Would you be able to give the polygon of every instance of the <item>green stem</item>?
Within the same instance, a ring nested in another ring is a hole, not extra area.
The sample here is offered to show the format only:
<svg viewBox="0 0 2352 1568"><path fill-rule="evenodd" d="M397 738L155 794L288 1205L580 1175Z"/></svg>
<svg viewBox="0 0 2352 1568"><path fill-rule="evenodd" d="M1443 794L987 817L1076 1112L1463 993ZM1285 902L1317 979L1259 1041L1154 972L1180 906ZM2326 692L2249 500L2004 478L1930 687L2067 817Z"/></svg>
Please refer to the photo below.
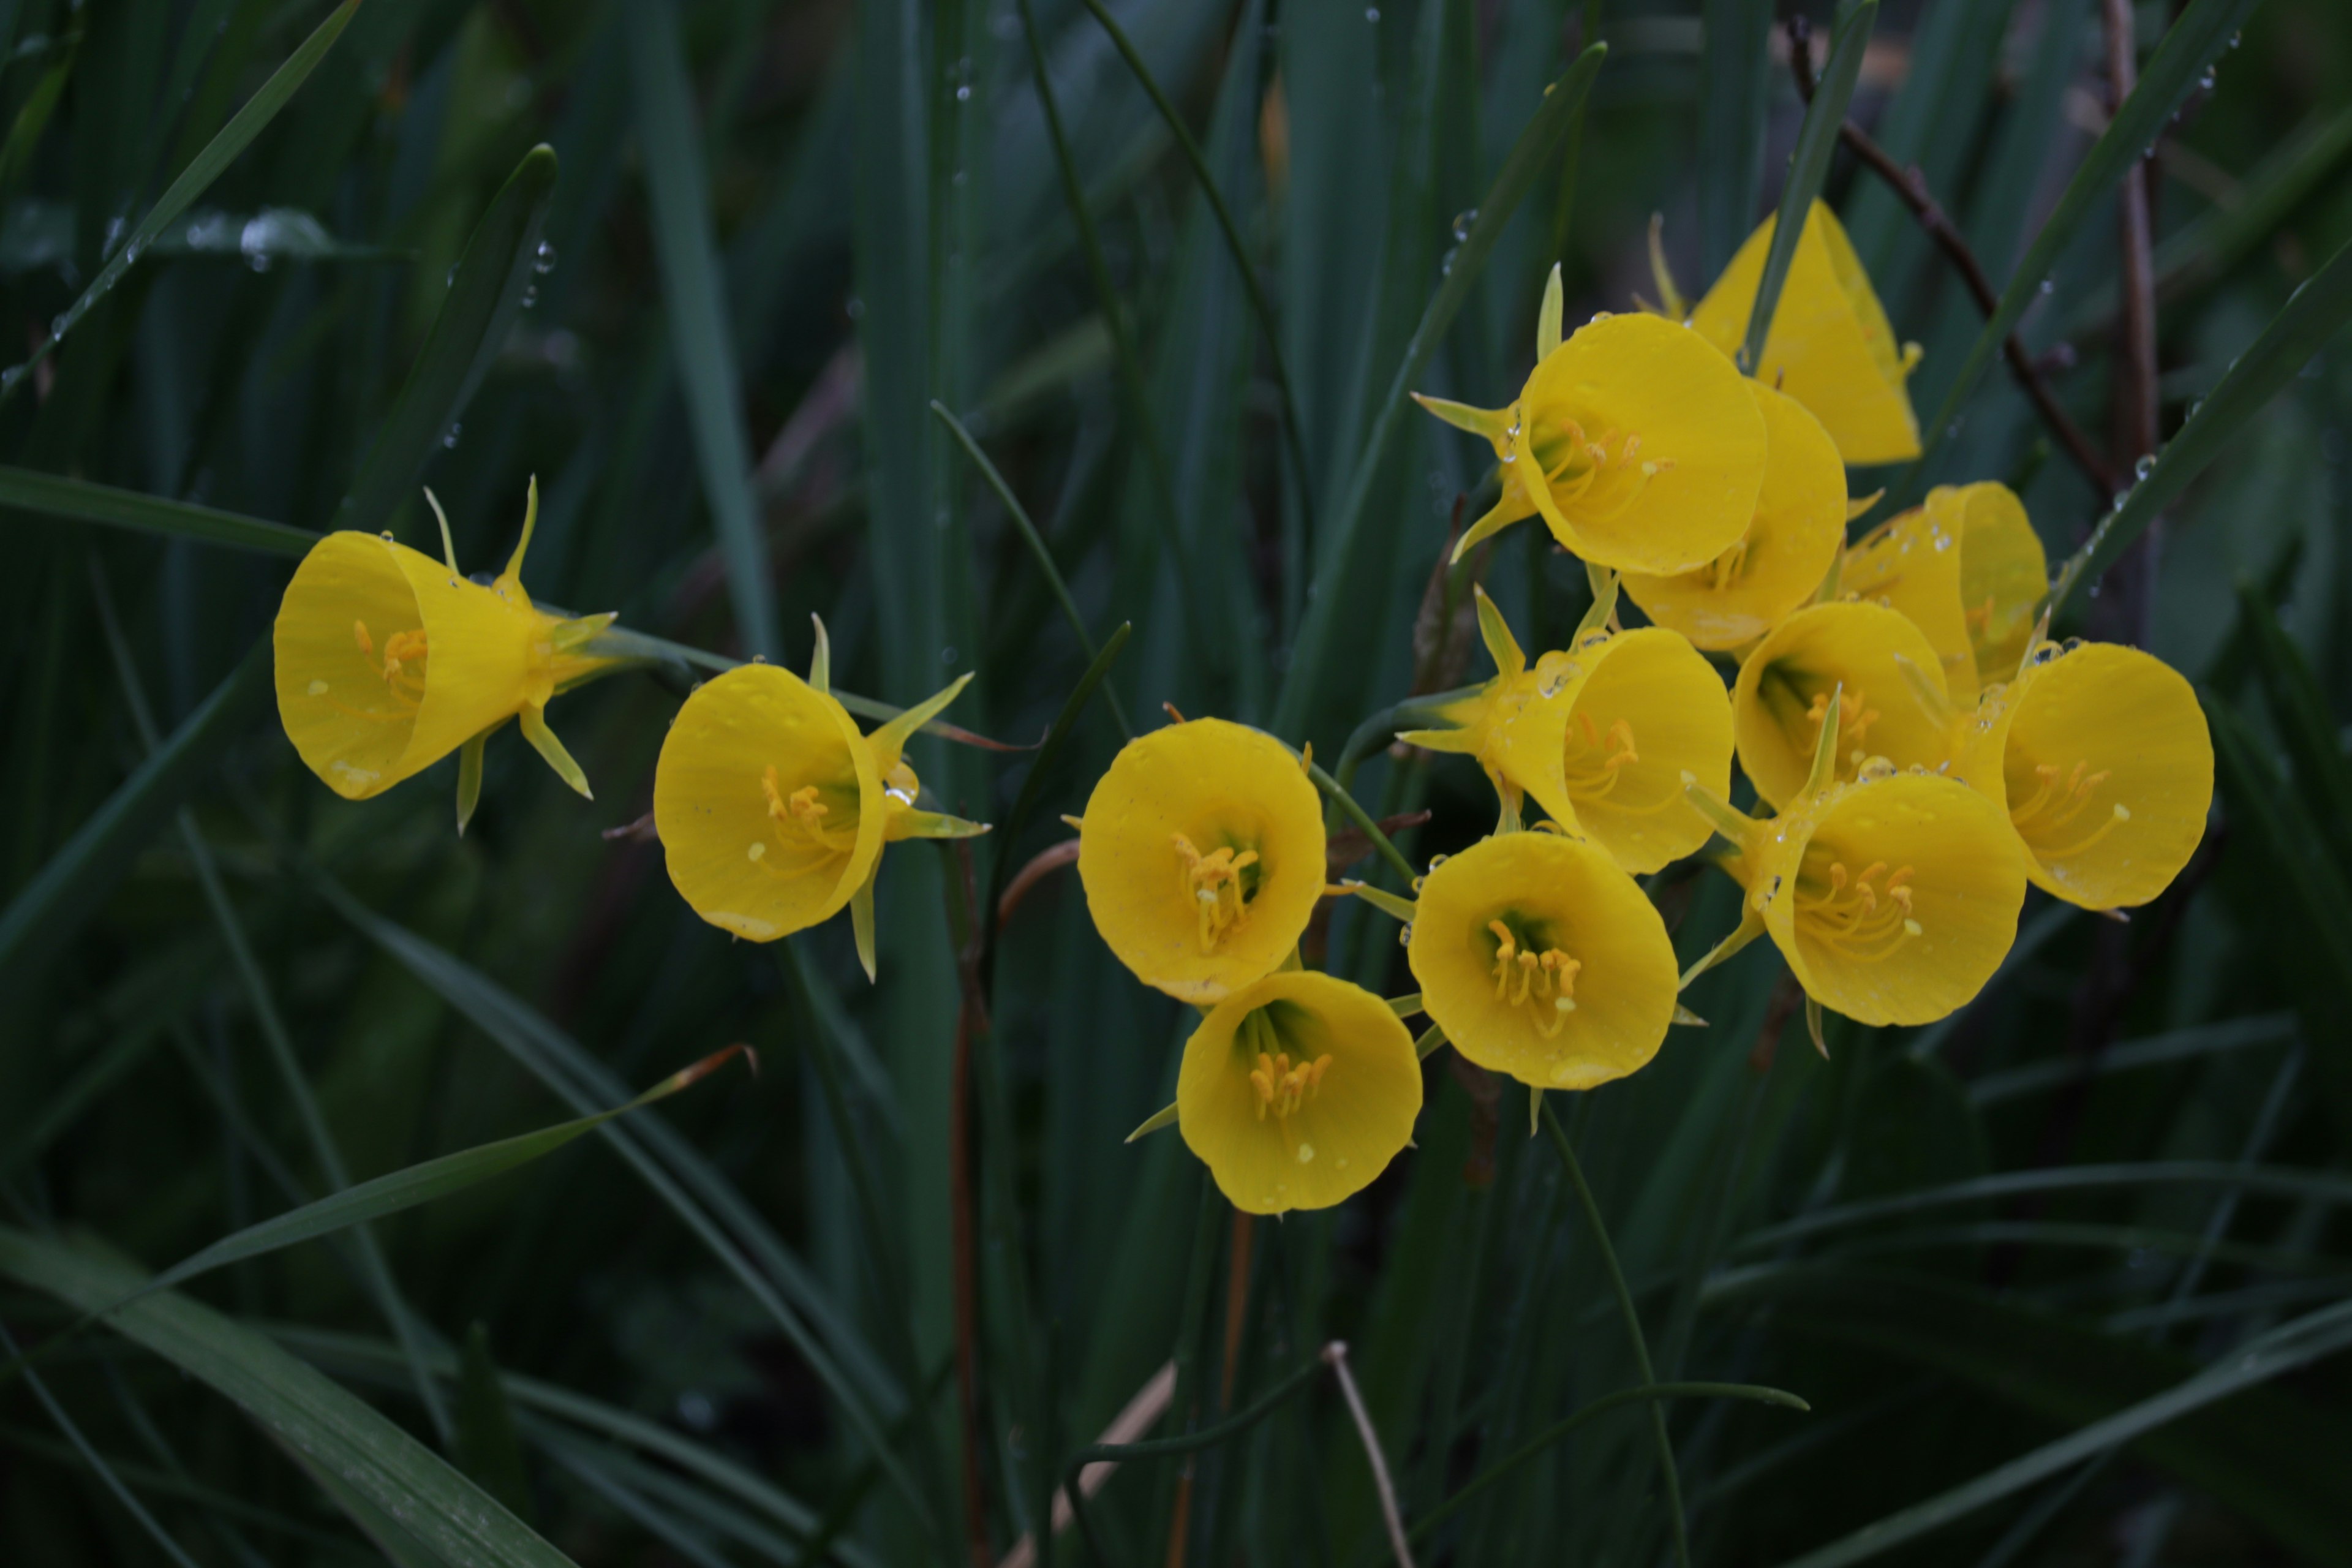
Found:
<svg viewBox="0 0 2352 1568"><path fill-rule="evenodd" d="M1657 1386L1640 1318L1599 1207L1570 1142L1549 1103L1544 1104L1540 1117L1573 1185L1593 1235L1626 1328L1637 1372L1645 1389ZM1662 1404L1653 1401L1650 1409L1654 1443L1667 1500L1675 1560L1680 1568L1688 1568L1690 1556L1679 1477Z"/></svg>
<svg viewBox="0 0 2352 1568"><path fill-rule="evenodd" d="M1306 765L1310 777L1356 826L1366 834L1378 852L1403 879L1409 889L1417 876L1412 867L1366 810L1323 767L1309 761Z"/></svg>

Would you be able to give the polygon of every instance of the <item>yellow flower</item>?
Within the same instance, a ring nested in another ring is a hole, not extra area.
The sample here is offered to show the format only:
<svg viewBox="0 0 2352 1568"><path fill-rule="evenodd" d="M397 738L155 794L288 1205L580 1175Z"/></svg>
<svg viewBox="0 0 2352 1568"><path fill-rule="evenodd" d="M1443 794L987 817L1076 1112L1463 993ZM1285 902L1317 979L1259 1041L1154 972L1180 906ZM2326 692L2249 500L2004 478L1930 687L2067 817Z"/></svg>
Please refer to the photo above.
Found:
<svg viewBox="0 0 2352 1568"><path fill-rule="evenodd" d="M1561 545L1596 565L1662 574L1693 570L1711 562L1737 541L1753 514L1765 465L1764 421L1738 374L1693 332L1651 315L1600 316L1556 346L1546 344L1517 402L1494 411L1415 395L1429 412L1490 442L1499 463L1501 495L1495 508L1463 535L1455 557L1510 523L1539 514ZM1548 318L1556 335L1558 308L1548 300Z"/></svg>
<svg viewBox="0 0 2352 1568"><path fill-rule="evenodd" d="M1664 576L1626 573L1623 588L1654 622L1682 634L1699 648L1726 651L1752 643L1813 596L1838 558L1847 521L1847 485L1841 456L1818 419L1793 399L1753 380L1748 384L1763 417L1768 439L1766 467L1752 518L1744 534L1722 554L1694 571Z"/></svg>
<svg viewBox="0 0 2352 1568"><path fill-rule="evenodd" d="M1850 779L1867 757L1885 757L1900 766L1939 766L1949 759L1953 721L1937 651L1912 621L1881 604L1840 601L1806 607L1781 624L1747 658L1732 692L1733 727L1740 763L1762 797L1779 807L1791 802L1809 776L1814 748L1835 692L1843 734L1835 763L1835 776Z"/></svg>
<svg viewBox="0 0 2352 1568"><path fill-rule="evenodd" d="M1842 590L1886 603L1919 626L1937 652L1954 705L1971 706L1981 688L2010 679L2019 667L2048 585L2046 556L2020 500L2005 485L1988 481L1963 487L1937 487L1921 506L1891 520L1846 551L1840 581Z"/></svg>
<svg viewBox="0 0 2352 1568"><path fill-rule="evenodd" d="M1628 872L1652 872L1703 846L1711 829L1683 796L1683 781L1690 777L1720 793L1728 789L1732 745L1731 714L1721 679L1680 634L1661 627L1580 632L1571 651L1545 654L1531 669L1493 601L1479 589L1476 601L1483 633L1499 673L1478 692L1440 710L1454 729L1408 731L1399 738L1430 749L1475 756L1504 799L1506 820L1517 817L1523 796L1532 796L1557 823L1594 841Z"/></svg>
<svg viewBox="0 0 2352 1568"><path fill-rule="evenodd" d="M1465 1058L1541 1089L1589 1088L1636 1071L1654 1056L1676 1011L1676 963L1663 921L1638 885L1604 853L1589 843L1554 832L1498 833L1433 866L1422 886L1411 931L1408 958L1428 1015Z"/></svg>
<svg viewBox="0 0 2352 1568"><path fill-rule="evenodd" d="M1989 689L1965 735L1956 772L2006 814L2027 854L2027 875L2048 892L2087 909L2129 908L2157 898L2186 864L2201 838L2212 794L2213 756L2207 724L2193 690L2181 676L2148 653L2118 645L2085 644L2064 648L2044 643L2011 686Z"/></svg>
<svg viewBox="0 0 2352 1568"><path fill-rule="evenodd" d="M1175 723L1127 743L1093 791L1081 825L1078 867L1095 926L1114 952L1144 983L1187 1002L1211 1005L1262 977L1290 957L1325 887L1326 845L1320 800L1297 758L1262 731L1217 719Z"/></svg>
<svg viewBox="0 0 2352 1568"><path fill-rule="evenodd" d="M1933 512L1939 505L1958 520L1954 526L1961 541L1960 592L1980 689L2011 679L2023 658L2050 583L2045 551L2019 498L2004 484L1988 481L1958 488L1941 487L1930 492L1926 504Z"/></svg>
<svg viewBox="0 0 2352 1568"><path fill-rule="evenodd" d="M874 976L872 897L883 846L906 837L970 837L986 827L917 807L921 784L901 755L907 740L963 689L969 675L866 736L825 687L822 631L818 666L811 682L765 663L738 667L697 688L678 712L660 751L655 783L655 817L672 882L701 919L746 939L764 942L817 924L851 903L861 960Z"/></svg>
<svg viewBox="0 0 2352 1568"><path fill-rule="evenodd" d="M305 764L348 800L372 797L463 747L467 752L460 787L459 826L462 832L479 776L479 747L489 732L511 718L560 776L584 796L591 793L584 775L545 723L544 708L552 695L625 661L588 656L583 647L614 619L610 614L564 620L537 610L519 577L535 522L537 500L534 480L520 539L504 572L488 587L466 578L450 559L441 563L383 536L344 531L326 535L304 556L286 591L274 626L275 684L281 722Z"/></svg>
<svg viewBox="0 0 2352 1568"><path fill-rule="evenodd" d="M1829 784L1769 821L1752 822L1734 866L1747 889L1747 913L1768 931L1808 995L1822 1006L1869 1025L1918 1025L1940 1018L1973 999L2012 946L2025 888L2025 867L1997 806L1962 783L1936 774L1899 772L1878 761L1856 782Z"/></svg>
<svg viewBox="0 0 2352 1568"><path fill-rule="evenodd" d="M1915 459L1922 449L1906 382L1919 355L1916 344L1897 346L1890 323L1843 228L1826 205L1816 200L1799 241L1755 375L1798 400L1817 416L1848 464L1883 464ZM1769 217L1749 237L1690 316L1690 327L1727 355L1736 355L1743 342L1777 217Z"/></svg>
<svg viewBox="0 0 2352 1568"><path fill-rule="evenodd" d="M1382 999L1351 984L1314 971L1271 973L1231 993L1209 1012L1184 1048L1177 1093L1178 1121L1185 1143L1207 1164L1220 1190L1239 1210L1260 1215L1325 1208L1340 1203L1372 1181L1408 1142L1423 1100L1421 1068L1412 1035Z"/></svg>

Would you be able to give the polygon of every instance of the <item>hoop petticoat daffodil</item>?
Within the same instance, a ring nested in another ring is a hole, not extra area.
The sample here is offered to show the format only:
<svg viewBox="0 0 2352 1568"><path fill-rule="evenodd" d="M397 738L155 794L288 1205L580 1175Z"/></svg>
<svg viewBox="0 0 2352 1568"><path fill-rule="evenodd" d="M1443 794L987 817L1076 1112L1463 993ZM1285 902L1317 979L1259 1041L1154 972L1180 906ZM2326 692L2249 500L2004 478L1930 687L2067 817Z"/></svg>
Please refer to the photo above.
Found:
<svg viewBox="0 0 2352 1568"><path fill-rule="evenodd" d="M1846 551L1839 582L1840 590L1894 607L1917 625L1937 650L1952 703L1963 709L1973 704L1981 688L2011 678L2033 635L2034 619L2048 591L2046 554L2020 500L2005 485L1989 481L1960 487L1938 487L1929 491L1922 506L1894 518Z"/></svg>
<svg viewBox="0 0 2352 1568"><path fill-rule="evenodd" d="M1701 649L1727 650L1751 644L1814 596L1843 545L1847 518L1847 477L1837 449L1815 416L1794 400L1757 381L1747 384L1764 420L1768 448L1761 484L1748 529L1727 550L1696 570L1663 576L1627 572L1623 589L1656 624L1680 633Z"/></svg>
<svg viewBox="0 0 2352 1568"><path fill-rule="evenodd" d="M1864 759L1882 756L1900 766L1937 766L1950 760L1954 717L1937 650L1914 623L1897 611L1877 603L1844 600L1804 607L1787 619L1748 656L1732 690L1732 721L1739 763L1765 801L1786 807L1804 784L1834 694L1843 737L1835 759L1835 777L1853 778Z"/></svg>
<svg viewBox="0 0 2352 1568"><path fill-rule="evenodd" d="M1296 757L1268 734L1223 720L1201 719L1170 725L1128 742L1095 786L1081 821L1078 868L1096 928L1115 954L1145 984L1194 1005L1212 1005L1273 971L1289 957L1307 926L1324 887L1326 842L1320 798Z"/></svg>
<svg viewBox="0 0 2352 1568"><path fill-rule="evenodd" d="M1931 647L1950 702L1961 710L1974 704L1979 688L1973 645L1963 602L1961 515L1948 503L1917 507L1888 520L1846 549L1841 566L1838 586L1841 593L1895 610L1920 630Z"/></svg>
<svg viewBox="0 0 2352 1568"><path fill-rule="evenodd" d="M1175 1103L1181 1136L1233 1205L1249 1214L1267 1215L1334 1206L1370 1183L1408 1142L1423 1100L1421 1066L1411 1034L1385 1001L1350 983L1310 970L1271 973L1233 991L1209 1011L1184 1047Z"/></svg>
<svg viewBox="0 0 2352 1568"><path fill-rule="evenodd" d="M1676 1015L1676 962L1663 920L1636 882L1595 845L1558 832L1498 833L1433 866L1423 880L1410 931L1409 959L1426 1014L1465 1058L1540 1089L1582 1089L1628 1075L1652 1059Z"/></svg>
<svg viewBox="0 0 2352 1568"><path fill-rule="evenodd" d="M1905 383L1920 357L1917 344L1900 344L1843 228L1826 205L1813 203L1791 261L1755 376L1801 402L1818 417L1849 465L1906 462L1921 455L1917 423ZM1777 220L1775 214L1753 232L1688 318L1696 334L1728 357L1741 350Z"/></svg>
<svg viewBox="0 0 2352 1568"><path fill-rule="evenodd" d="M1745 817L1719 797L1695 787L1690 793L1735 849L1724 863L1745 890L1741 925L1684 976L1684 985L1759 935L1769 933L1812 1005L1873 1026L1927 1024L1972 1000L2013 945L2027 879L2024 859L1997 805L1958 780L1871 758L1850 783L1832 779L1829 760L1842 746L1834 719L1825 727L1815 768L1792 802L1769 820Z"/></svg>
<svg viewBox="0 0 2352 1568"><path fill-rule="evenodd" d="M1645 314L1599 316L1561 342L1558 337L1558 304L1547 294L1548 343L1539 329L1539 359L1516 402L1493 411L1415 395L1421 405L1444 421L1488 440L1498 460L1501 494L1495 507L1462 535L1454 558L1513 522L1539 514L1559 544L1596 566L1663 574L1693 570L1713 561L1738 539L1754 512L1767 453L1763 419L1735 370L1694 332Z"/></svg>
<svg viewBox="0 0 2352 1568"><path fill-rule="evenodd" d="M2154 656L2119 644L2037 644L2012 684L1990 689L1965 727L1954 772L2007 814L2026 855L2026 872L2034 883L2059 898L2090 910L2136 907L2155 899L2183 868L2202 837L2212 795L2213 754L2206 720L2189 682Z"/></svg>
<svg viewBox="0 0 2352 1568"><path fill-rule="evenodd" d="M986 826L919 808L920 783L902 756L907 740L960 694L970 674L866 735L828 689L827 649L820 625L817 660L808 682L778 666L738 666L691 692L665 739L656 769L654 815L672 882L701 919L745 939L766 942L819 923L851 904L860 960L874 978L873 891L884 845L899 839L967 837L987 831Z"/></svg>
<svg viewBox="0 0 2352 1568"><path fill-rule="evenodd" d="M558 774L583 797L592 795L585 777L547 725L543 710L552 695L630 661L591 655L585 646L615 618L610 614L563 619L537 609L519 578L537 518L536 480L530 489L522 533L504 571L486 586L459 573L443 524L446 561L439 562L382 535L346 531L327 534L303 557L285 592L273 631L276 691L282 725L304 763L336 793L354 801L373 796L462 748L458 826L462 833L479 784L480 749L488 733L511 718Z"/></svg>
<svg viewBox="0 0 2352 1568"><path fill-rule="evenodd" d="M1482 633L1499 673L1477 692L1437 710L1454 728L1408 731L1398 736L1408 743L1474 756L1503 798L1505 824L1516 822L1524 798L1531 796L1555 822L1590 838L1629 872L1653 872L1706 843L1709 826L1684 800L1681 782L1686 775L1720 793L1728 789L1732 743L1731 712L1721 679L1680 634L1657 626L1612 633L1601 627L1608 610L1601 605L1566 652L1546 653L1530 668L1498 609L1480 588L1475 600Z"/></svg>

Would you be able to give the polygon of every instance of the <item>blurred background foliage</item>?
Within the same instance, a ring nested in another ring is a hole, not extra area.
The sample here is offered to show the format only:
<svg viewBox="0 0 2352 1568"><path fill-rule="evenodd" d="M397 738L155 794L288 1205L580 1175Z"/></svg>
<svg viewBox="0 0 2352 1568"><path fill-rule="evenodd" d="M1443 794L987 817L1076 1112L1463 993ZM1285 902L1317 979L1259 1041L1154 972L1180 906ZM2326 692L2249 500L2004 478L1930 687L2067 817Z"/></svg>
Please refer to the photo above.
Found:
<svg viewBox="0 0 2352 1568"><path fill-rule="evenodd" d="M1099 697L1046 754L924 742L914 753L946 809L1006 825L975 850L891 856L869 988L842 923L772 948L698 922L671 893L646 809L682 675L632 676L566 699L555 723L599 789L577 799L508 735L496 740L473 828L451 833L452 763L375 801L331 797L294 759L268 710L267 632L304 532L378 527L430 552L429 482L447 506L460 563L501 563L540 495L537 595L733 658L808 658L811 613L830 627L835 680L896 705L971 669L955 719L1007 742L1045 731L1089 665L1011 518L929 403L982 445L1042 533L1097 641L1131 623L1108 684L1127 713L1220 712L1339 754L1382 706L1482 675L1463 574L1432 576L1486 466L1467 442L1400 405L1402 384L1500 403L1530 363L1536 300L1555 259L1571 321L1648 293L1647 230L1695 292L1770 207L1803 110L1764 0L1105 0L1184 129L1173 132L1088 0L0 0L0 1556L12 1563L589 1563L992 1561L1042 1510L1060 1467L1173 1358L1186 1396L1156 1436L1296 1388L1262 1422L1212 1447L1129 1459L1088 1511L1118 1562L1359 1563L1390 1553L1357 1431L1329 1380L1284 1382L1344 1339L1423 1563L1659 1563L1675 1552L1667 1489L1639 1405L1601 1411L1441 1514L1446 1500L1591 1401L1640 1384L1577 1194L1477 1074L1432 1062L1420 1142L1342 1209L1237 1236L1172 1135L1120 1140L1171 1095L1182 1010L1144 991L1100 947L1066 874L1031 887L979 973L959 975L986 889L1060 837L1118 741ZM1706 1028L1563 1111L1642 1314L1658 1379L1760 1382L1811 1412L1678 1399L1665 1407L1695 1558L1734 1563L2352 1562L2352 357L2342 336L2216 415L2197 479L2101 601L2076 601L2102 635L2143 639L2196 681L2211 712L2223 796L2205 851L2155 905L2114 926L2035 895L2011 961L1963 1014L1924 1030L1832 1029L1827 1061L1766 943L1706 978ZM1997 288L2014 269L2110 114L2108 44L2126 23L2142 68L2188 84L2152 169L2160 437L2167 439L2352 233L2352 14L2333 0L1886 0L1851 111L1927 187ZM91 1329L142 1271L332 1190L614 1104L730 1041L740 1069L499 1177L444 1167L447 1196L230 1263ZM2137 457L2113 181L2055 256L2025 346L2116 471ZM1984 318L1910 213L1843 155L1826 189L1942 403ZM1936 480L2006 479L2071 552L2111 499L2095 489L1997 368L1937 439ZM1485 831L1492 804L1473 770L1375 750L1349 776L1417 861ZM1529 646L1556 646L1587 600L1582 572L1533 528L1481 564ZM1391 927L1339 910L1313 936L1331 968L1407 989ZM1687 868L1655 879L1686 961L1729 928L1729 885ZM1588 97L1546 98L1590 42L1609 45Z"/></svg>

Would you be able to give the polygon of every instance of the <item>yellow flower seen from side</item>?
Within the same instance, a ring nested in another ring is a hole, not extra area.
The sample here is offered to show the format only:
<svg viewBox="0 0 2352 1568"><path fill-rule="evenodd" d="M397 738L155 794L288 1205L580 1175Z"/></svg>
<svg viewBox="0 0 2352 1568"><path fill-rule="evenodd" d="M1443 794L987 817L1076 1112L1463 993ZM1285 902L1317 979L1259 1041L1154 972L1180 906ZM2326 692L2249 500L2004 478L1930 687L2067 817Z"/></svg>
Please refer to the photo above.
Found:
<svg viewBox="0 0 2352 1568"><path fill-rule="evenodd" d="M1866 758L1885 757L1900 766L1939 766L1950 759L1952 720L1937 654L1924 634L1907 617L1880 604L1840 601L1806 607L1787 619L1749 655L1732 690L1733 727L1740 764L1765 800L1780 807L1792 802L1810 776L1813 752L1834 700L1841 726L1834 776L1852 779Z"/></svg>
<svg viewBox="0 0 2352 1568"><path fill-rule="evenodd" d="M1962 595L1962 543L1956 510L1948 505L1928 505L1896 515L1853 543L1845 552L1839 581L1840 591L1896 610L1922 632L1933 650L1951 703L1963 708L1974 703L1979 689L1974 648Z"/></svg>
<svg viewBox="0 0 2352 1568"><path fill-rule="evenodd" d="M1980 689L2010 680L2021 664L2050 584L2046 552L2020 499L2004 484L1987 480L1963 487L1941 487L1930 492L1926 502L1931 512L1940 506L1958 520L1949 524L1960 537L1960 594Z"/></svg>
<svg viewBox="0 0 2352 1568"><path fill-rule="evenodd" d="M1515 816L1524 797L1532 797L1555 822L1592 840L1631 873L1652 872L1703 846L1711 829L1683 795L1685 778L1719 792L1727 790L1733 746L1730 708L1722 680L1684 637L1664 627L1583 634L1570 651L1547 653L1530 668L1499 612L1481 589L1476 605L1497 676L1477 693L1441 710L1454 729L1408 731L1399 737L1413 744L1475 756Z"/></svg>
<svg viewBox="0 0 2352 1568"><path fill-rule="evenodd" d="M1714 560L1738 539L1754 513L1767 454L1763 418L1735 369L1687 328L1644 314L1601 316L1542 354L1517 400L1503 409L1485 410L1426 397L1417 399L1433 414L1490 442L1499 464L1501 499L1461 540L1456 556L1512 522L1539 514L1560 545L1597 566L1663 574L1694 570Z"/></svg>
<svg viewBox="0 0 2352 1568"><path fill-rule="evenodd" d="M1729 548L1703 566L1670 576L1626 573L1622 587L1654 622L1680 633L1701 649L1729 650L1752 643L1814 596L1844 543L1848 493L1843 461L1818 419L1793 399L1753 380L1748 386L1765 421L1767 459L1754 512L1746 531Z"/></svg>
<svg viewBox="0 0 2352 1568"><path fill-rule="evenodd" d="M1738 864L1746 887L1748 906L1780 951L1805 993L1824 1007L1868 1025L1919 1025L1945 1016L1975 997L2013 944L2025 887L2025 868L1998 806L1957 779L1898 771L1875 762L1860 781L1831 784L1779 816L1748 828Z"/></svg>
<svg viewBox="0 0 2352 1568"><path fill-rule="evenodd" d="M1542 1089L1590 1088L1638 1070L1655 1055L1675 1014L1676 963L1659 913L1632 878L1596 846L1562 834L1539 831L1497 834L1434 866L1423 881L1411 931L1409 960L1429 1016L1466 1059Z"/></svg>
<svg viewBox="0 0 2352 1568"><path fill-rule="evenodd" d="M1208 1167L1221 1192L1239 1209L1257 1215L1332 1207L1369 1184L1408 1143L1423 1100L1421 1068L1412 1034L1382 999L1351 984L1311 970L1272 973L1231 992L1208 1013L1183 1049L1177 1092L1178 1122L1185 1142Z"/></svg>
<svg viewBox="0 0 2352 1568"><path fill-rule="evenodd" d="M747 941L768 942L818 924L856 900L860 958L873 975L871 894L885 844L908 837L969 837L985 827L919 808L920 782L902 756L906 740L960 693L969 676L866 736L831 692L774 665L752 664L732 669L698 687L685 702L666 738L656 767L654 815L672 883L702 919Z"/></svg>
<svg viewBox="0 0 2352 1568"><path fill-rule="evenodd" d="M1320 799L1296 757L1264 732L1221 720L1202 719L1171 725L1127 743L1092 792L1082 821L1078 867L1094 924L1113 952L1144 983L1189 1003L1213 1004L1278 967L1295 950L1326 884L1326 844Z"/></svg>
<svg viewBox="0 0 2352 1568"><path fill-rule="evenodd" d="M323 537L302 559L284 594L273 630L275 687L282 725L305 764L341 796L356 800L374 796L514 719L533 745L575 791L589 795L587 780L545 723L544 708L553 695L622 661L589 656L583 647L614 619L610 615L561 620L536 608L519 578L537 513L534 484L522 535L505 571L487 586L384 535L340 531Z"/></svg>
<svg viewBox="0 0 2352 1568"><path fill-rule="evenodd" d="M1919 428L1905 384L1918 357L1917 345L1900 345L1849 239L1829 207L1815 201L1795 251L1755 375L1795 398L1817 416L1849 465L1904 462L1920 456ZM1737 355L1746 333L1778 215L1754 231L1689 317L1692 329L1727 356Z"/></svg>
<svg viewBox="0 0 2352 1568"><path fill-rule="evenodd" d="M2059 899L2090 909L2131 908L2151 901L2179 874L2201 839L2212 795L2213 755L2205 716L2189 682L2162 661L2140 650L2117 645L2084 644L2067 649L2043 643L2013 684L1989 691L1969 725L1955 771L2007 815L2024 849L2031 879Z"/></svg>

